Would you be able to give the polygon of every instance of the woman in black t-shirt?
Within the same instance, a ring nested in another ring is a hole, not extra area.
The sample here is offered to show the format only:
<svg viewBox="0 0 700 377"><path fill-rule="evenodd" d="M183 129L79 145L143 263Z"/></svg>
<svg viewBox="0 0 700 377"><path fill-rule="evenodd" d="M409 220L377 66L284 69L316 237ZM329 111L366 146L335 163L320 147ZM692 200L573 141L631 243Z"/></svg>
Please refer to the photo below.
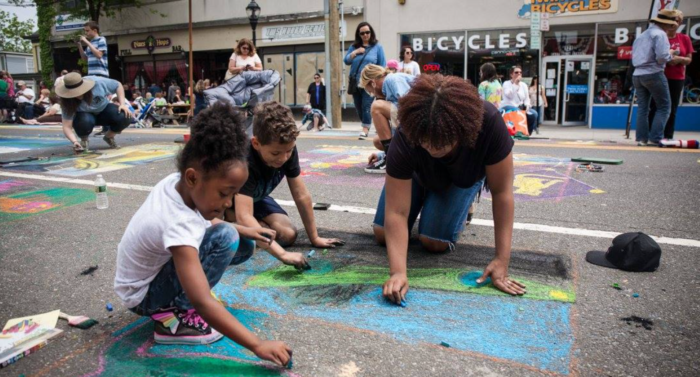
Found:
<svg viewBox="0 0 700 377"><path fill-rule="evenodd" d="M494 106L480 99L475 87L458 77L437 75L420 75L414 83L410 91L399 100L399 129L393 140L387 156L387 172L386 183L380 198L374 222L374 231L377 241L387 246L391 277L383 285L383 295L398 304L404 300L408 287L406 260L410 231L420 213L419 238L425 249L434 252L452 251L465 223L469 207L487 180L493 202L493 216L495 225L496 255L476 283L481 283L490 276L495 287L509 294L525 294L525 286L508 278L514 214L512 140L498 111Z"/></svg>

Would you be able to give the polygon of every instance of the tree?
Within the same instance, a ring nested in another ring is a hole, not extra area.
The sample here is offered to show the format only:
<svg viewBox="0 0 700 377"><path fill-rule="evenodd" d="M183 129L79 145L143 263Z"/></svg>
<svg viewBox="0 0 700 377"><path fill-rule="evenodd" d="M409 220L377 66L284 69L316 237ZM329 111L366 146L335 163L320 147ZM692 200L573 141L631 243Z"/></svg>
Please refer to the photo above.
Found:
<svg viewBox="0 0 700 377"><path fill-rule="evenodd" d="M91 20L99 23L100 17L113 17L125 8L133 7L140 8L144 5L143 0L78 0L76 6L74 2L70 2L59 0L9 0L9 2L18 6L33 6L34 3L41 5L42 3L46 5L50 4L56 7L59 14L66 14L70 16L74 19ZM154 9L149 9L150 13L159 14L162 18L167 16Z"/></svg>
<svg viewBox="0 0 700 377"><path fill-rule="evenodd" d="M31 45L30 41L23 39L23 36L27 36L32 34L35 26L31 20L25 21L20 21L16 15L0 10L0 51L7 51L27 53L31 51Z"/></svg>

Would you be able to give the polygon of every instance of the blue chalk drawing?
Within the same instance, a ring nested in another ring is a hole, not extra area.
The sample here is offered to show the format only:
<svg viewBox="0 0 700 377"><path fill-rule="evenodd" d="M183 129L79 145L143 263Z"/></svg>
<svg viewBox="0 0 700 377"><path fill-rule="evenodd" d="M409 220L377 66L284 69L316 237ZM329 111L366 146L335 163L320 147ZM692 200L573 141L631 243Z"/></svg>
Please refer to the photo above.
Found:
<svg viewBox="0 0 700 377"><path fill-rule="evenodd" d="M410 306L402 307L382 299L381 288L370 286L357 288L349 295L342 295L343 291L353 290L352 286L328 287L345 298L321 297L329 293L319 286L307 287L255 287L245 285L248 280L258 274L278 266L279 262L266 254L257 254L245 264L229 268L218 285L214 288L214 292L226 302L235 307L240 305L246 309L322 320L328 322L389 335L400 341L418 344L425 343L432 344L449 343L453 349L468 351L506 360L561 374L568 374L574 336L569 321L572 304L556 301L531 300L522 298L477 295L465 293L412 289L409 294ZM479 276L464 275L463 282L469 284ZM321 260L315 260L314 269Z"/></svg>

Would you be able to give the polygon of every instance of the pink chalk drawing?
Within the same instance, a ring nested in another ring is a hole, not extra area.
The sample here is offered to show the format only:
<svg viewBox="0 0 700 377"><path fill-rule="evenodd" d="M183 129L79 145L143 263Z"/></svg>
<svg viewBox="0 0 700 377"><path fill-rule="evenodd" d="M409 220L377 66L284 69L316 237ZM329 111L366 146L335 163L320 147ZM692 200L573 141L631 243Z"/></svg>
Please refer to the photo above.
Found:
<svg viewBox="0 0 700 377"><path fill-rule="evenodd" d="M26 182L14 180L3 180L1 181L0 182L0 193L10 191L15 188L24 186L29 184Z"/></svg>

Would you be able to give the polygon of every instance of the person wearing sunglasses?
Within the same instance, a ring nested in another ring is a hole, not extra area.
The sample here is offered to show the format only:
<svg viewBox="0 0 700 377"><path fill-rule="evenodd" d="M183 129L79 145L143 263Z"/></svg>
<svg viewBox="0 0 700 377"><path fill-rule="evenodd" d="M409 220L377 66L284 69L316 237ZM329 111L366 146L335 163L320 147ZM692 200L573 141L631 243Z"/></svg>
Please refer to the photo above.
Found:
<svg viewBox="0 0 700 377"><path fill-rule="evenodd" d="M521 110L526 111L528 131L531 135L535 124L538 118L538 114L531 106L528 86L522 80L522 69L518 64L510 69L510 74L511 80L504 82L503 87L503 97L501 103L501 110L506 111Z"/></svg>
<svg viewBox="0 0 700 377"><path fill-rule="evenodd" d="M306 104L310 106L314 109L317 109L323 112L326 108L326 89L324 84L319 73L314 73L314 81L309 85L306 96Z"/></svg>
<svg viewBox="0 0 700 377"><path fill-rule="evenodd" d="M351 66L349 74L348 93L352 95L357 113L361 120L362 124L362 130L359 135L360 140L366 139L370 130L372 121L371 114L371 109L373 97L364 90L358 86L362 69L369 64L374 64L382 67L386 66L386 60L383 47L379 44L374 30L368 22L361 22L357 27L355 34L355 41L348 50L344 60L345 64Z"/></svg>
<svg viewBox="0 0 700 377"><path fill-rule="evenodd" d="M417 62L412 60L415 56L414 50L409 46L403 46L400 55L401 62L400 60L399 65L399 72L408 74L416 77L421 74L419 66Z"/></svg>
<svg viewBox="0 0 700 377"><path fill-rule="evenodd" d="M229 66L226 74L225 81L239 74L244 71L262 71L262 61L256 53L255 47L250 39L242 38L238 43L229 61Z"/></svg>

